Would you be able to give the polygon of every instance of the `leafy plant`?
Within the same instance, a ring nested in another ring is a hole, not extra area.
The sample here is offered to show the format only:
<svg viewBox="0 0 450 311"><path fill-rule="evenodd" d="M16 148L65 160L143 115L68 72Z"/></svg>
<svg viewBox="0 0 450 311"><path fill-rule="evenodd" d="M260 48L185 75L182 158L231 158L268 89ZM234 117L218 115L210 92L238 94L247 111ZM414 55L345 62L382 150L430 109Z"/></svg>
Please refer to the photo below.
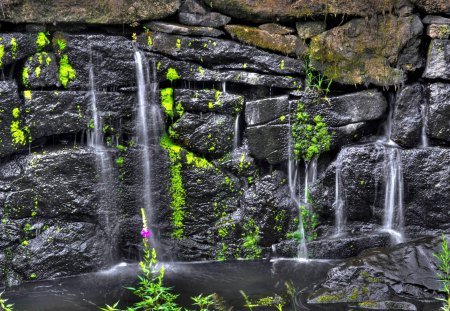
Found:
<svg viewBox="0 0 450 311"><path fill-rule="evenodd" d="M306 112L303 104L300 101L294 113L291 132L293 140L294 154L296 160L301 160L310 161L313 157L317 157L323 152L330 150L331 139L331 135L328 131L327 126L320 115L316 115L311 119L310 115Z"/></svg>
<svg viewBox="0 0 450 311"><path fill-rule="evenodd" d="M329 92L332 83L332 79L328 79L325 75L316 70L311 64L309 57L304 57L304 64L306 77L305 81L306 85L306 90L314 90L326 97Z"/></svg>
<svg viewBox="0 0 450 311"><path fill-rule="evenodd" d="M446 298L438 298L438 300L442 301L443 305L440 310L445 311L450 311L450 249L447 241L444 234L442 234L442 239L441 248L438 253L433 253L433 256L438 259L439 263L438 267L439 271L436 275L441 283L442 287L441 291L445 294Z"/></svg>
<svg viewBox="0 0 450 311"><path fill-rule="evenodd" d="M7 304L7 299L2 298L3 292L1 292L0 295L0 310L5 311L13 311L13 304Z"/></svg>
<svg viewBox="0 0 450 311"><path fill-rule="evenodd" d="M212 295L204 296L201 294L198 296L196 296L191 298L194 302L193 306L198 306L200 309L200 311L209 311L209 309L208 308L214 305L215 301L214 300L214 296Z"/></svg>

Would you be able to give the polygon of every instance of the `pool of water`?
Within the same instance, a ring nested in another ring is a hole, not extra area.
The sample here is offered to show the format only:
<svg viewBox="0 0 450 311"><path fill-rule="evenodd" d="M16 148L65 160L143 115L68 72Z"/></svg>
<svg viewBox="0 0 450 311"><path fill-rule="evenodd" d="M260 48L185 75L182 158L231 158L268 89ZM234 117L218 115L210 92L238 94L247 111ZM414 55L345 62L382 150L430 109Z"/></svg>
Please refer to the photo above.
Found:
<svg viewBox="0 0 450 311"><path fill-rule="evenodd" d="M293 260L277 260L273 261L253 261L178 263L165 263L166 273L165 280L168 286L172 286L175 293L179 294L179 304L189 307L191 303L190 297L197 295L201 293L206 294L217 293L234 311L247 309L243 307L245 303L239 291L243 291L252 298L260 298L277 293L286 294L285 282L292 282L297 292L295 296L296 310L331 311L348 311L349 307L345 305L314 306L306 305L306 295L316 283L324 279L329 269L336 265L339 261L314 260L309 262ZM30 282L8 290L5 295L18 311L83 311L98 310L98 307L113 303L120 300L122 309L133 302L133 296L125 287L135 285L136 278L139 268L137 264L120 264L108 270L72 277L44 281ZM435 306L429 307L419 306L418 310L429 311L439 309ZM293 306L282 310L294 310ZM276 310L273 308L268 308L264 310Z"/></svg>

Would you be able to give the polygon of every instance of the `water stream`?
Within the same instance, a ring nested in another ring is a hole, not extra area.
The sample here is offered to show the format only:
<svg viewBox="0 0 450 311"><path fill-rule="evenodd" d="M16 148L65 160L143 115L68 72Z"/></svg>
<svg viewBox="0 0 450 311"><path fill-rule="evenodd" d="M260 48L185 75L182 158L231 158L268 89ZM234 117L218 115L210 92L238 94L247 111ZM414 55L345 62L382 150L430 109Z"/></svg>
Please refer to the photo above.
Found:
<svg viewBox="0 0 450 311"><path fill-rule="evenodd" d="M345 232L346 220L346 200L345 187L343 183L342 176L342 169L343 161L346 156L346 150L344 147L340 152L335 162L335 199L333 205L335 212L335 236L340 236Z"/></svg>
<svg viewBox="0 0 450 311"><path fill-rule="evenodd" d="M419 145L423 148L425 148L429 146L427 134L426 133L427 129L428 117L428 113L426 104L422 104L421 107L422 124L421 133L421 145Z"/></svg>
<svg viewBox="0 0 450 311"><path fill-rule="evenodd" d="M237 149L240 145L240 122L241 114L238 114L235 119L234 130L233 146L233 150Z"/></svg>
<svg viewBox="0 0 450 311"><path fill-rule="evenodd" d="M152 193L152 160L154 153L155 146L159 143L159 138L162 133L162 117L158 101L158 83L156 75L156 65L152 63L152 74L150 77L150 66L145 56L141 51L135 50L134 54L136 69L136 75L138 90L138 99L136 129L136 142L139 146L143 177L141 197L143 206L147 215L148 226L153 233L150 239L152 246L158 249L157 237L158 233L155 226L155 218L153 206L154 203Z"/></svg>

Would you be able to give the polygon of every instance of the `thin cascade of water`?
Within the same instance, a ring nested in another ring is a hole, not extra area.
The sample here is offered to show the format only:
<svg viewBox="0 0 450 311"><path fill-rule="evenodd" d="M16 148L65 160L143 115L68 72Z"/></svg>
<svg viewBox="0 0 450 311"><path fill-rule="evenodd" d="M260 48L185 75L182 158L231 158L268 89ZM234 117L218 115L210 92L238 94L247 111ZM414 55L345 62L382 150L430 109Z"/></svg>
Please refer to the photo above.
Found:
<svg viewBox="0 0 450 311"><path fill-rule="evenodd" d="M97 191L100 195L102 207L100 210L102 217L101 221L104 221L104 225L107 235L111 238L115 236L113 233L116 229L117 223L112 219L114 216L113 210L116 203L114 192L111 188L114 182L113 173L113 167L110 155L102 140L104 139L102 130L103 126L101 117L97 105L97 92L95 86L95 80L92 49L90 51L89 76L89 90L92 116L87 133L88 145L90 147L94 150L96 161L96 167L100 174L100 179L98 185ZM110 239L110 257L112 257L112 253L116 243Z"/></svg>
<svg viewBox="0 0 450 311"><path fill-rule="evenodd" d="M226 81L223 81L222 84L222 92L224 92L225 94L226 90Z"/></svg>
<svg viewBox="0 0 450 311"><path fill-rule="evenodd" d="M429 146L428 139L426 132L427 131L428 115L427 107L424 103L423 105L422 103L421 108L422 125L421 132L421 147L424 148L428 147Z"/></svg>
<svg viewBox="0 0 450 311"><path fill-rule="evenodd" d="M236 117L235 121L234 130L233 146L233 150L237 149L239 147L240 143L240 120L241 116L239 113Z"/></svg>
<svg viewBox="0 0 450 311"><path fill-rule="evenodd" d="M150 241L154 247L158 248L156 237L156 233L154 221L153 201L152 192L152 162L154 146L159 143L159 138L162 133L162 116L158 101L158 84L156 76L156 65L152 63L152 74L150 77L150 68L145 56L141 51L135 50L134 55L135 60L138 95L138 101L136 127L136 141L140 148L140 154L143 174L142 191L142 203L146 211L148 226L154 234L151 236Z"/></svg>
<svg viewBox="0 0 450 311"><path fill-rule="evenodd" d="M340 152L336 160L335 165L335 199L333 205L335 212L335 236L340 236L345 232L346 220L346 200L345 189L342 178L342 170L343 160L346 154L346 150L344 147Z"/></svg>

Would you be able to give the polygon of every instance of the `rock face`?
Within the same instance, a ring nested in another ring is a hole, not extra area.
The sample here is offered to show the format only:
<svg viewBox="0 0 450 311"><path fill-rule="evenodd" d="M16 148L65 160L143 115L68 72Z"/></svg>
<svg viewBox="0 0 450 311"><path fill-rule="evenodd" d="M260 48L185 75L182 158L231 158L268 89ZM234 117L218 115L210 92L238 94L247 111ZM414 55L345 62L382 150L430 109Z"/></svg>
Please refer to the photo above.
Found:
<svg viewBox="0 0 450 311"><path fill-rule="evenodd" d="M160 19L168 16L176 12L180 5L180 0L157 0L121 1L117 2L101 1L92 2L84 0L80 1L75 5L70 1L59 1L54 0L45 2L31 2L20 0L18 1L7 1L3 6L3 14L0 20L15 23L38 23L42 24L59 23L81 23L104 24L120 24L152 19Z"/></svg>
<svg viewBox="0 0 450 311"><path fill-rule="evenodd" d="M338 82L346 84L364 84L387 85L399 84L404 80L403 71L411 71L421 67L422 63L419 52L420 37L424 28L418 16L399 17L399 18L389 15L384 17L376 16L368 20L362 19L354 19L344 25L336 27L311 39L310 50L312 65L323 72L329 77ZM385 42L397 42L386 47Z"/></svg>

